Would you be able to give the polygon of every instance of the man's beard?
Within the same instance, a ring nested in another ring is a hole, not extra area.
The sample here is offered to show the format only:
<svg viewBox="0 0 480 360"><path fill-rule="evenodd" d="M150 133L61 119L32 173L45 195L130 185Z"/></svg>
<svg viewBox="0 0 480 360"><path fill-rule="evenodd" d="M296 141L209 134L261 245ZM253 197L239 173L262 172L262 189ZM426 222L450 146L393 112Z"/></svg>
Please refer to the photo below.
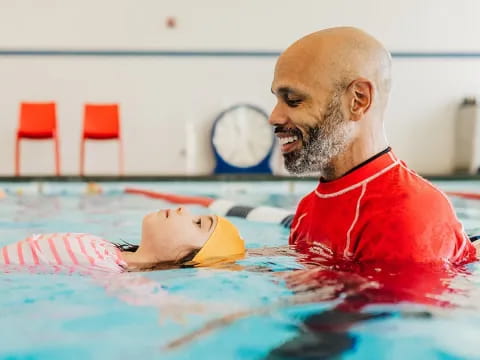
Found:
<svg viewBox="0 0 480 360"><path fill-rule="evenodd" d="M351 133L349 124L345 119L341 111L340 94L334 94L329 103L326 111L320 124L314 127L308 128L306 137L302 137L299 130L295 129L297 133L302 140L302 148L283 154L285 166L290 173L298 175L304 174L319 173L324 176L333 171L333 167L332 162L333 158L346 149L351 137Z"/></svg>

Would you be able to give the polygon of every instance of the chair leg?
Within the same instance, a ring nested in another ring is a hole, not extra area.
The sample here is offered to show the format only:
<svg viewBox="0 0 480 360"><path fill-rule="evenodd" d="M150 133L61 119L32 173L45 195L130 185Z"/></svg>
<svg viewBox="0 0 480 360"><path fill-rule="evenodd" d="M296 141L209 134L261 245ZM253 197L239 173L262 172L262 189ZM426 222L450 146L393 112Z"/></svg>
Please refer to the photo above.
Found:
<svg viewBox="0 0 480 360"><path fill-rule="evenodd" d="M86 141L83 137L81 141L80 154L80 176L84 176L84 169L85 151L85 141Z"/></svg>
<svg viewBox="0 0 480 360"><path fill-rule="evenodd" d="M15 164L15 176L20 176L20 140L21 140L18 136L16 139L15 156L15 160L14 158Z"/></svg>
<svg viewBox="0 0 480 360"><path fill-rule="evenodd" d="M59 140L57 136L54 137L54 142L55 160L55 168L56 176L60 176L60 155L59 144Z"/></svg>
<svg viewBox="0 0 480 360"><path fill-rule="evenodd" d="M123 142L121 138L119 138L119 170L120 176L123 176L124 174L124 153Z"/></svg>

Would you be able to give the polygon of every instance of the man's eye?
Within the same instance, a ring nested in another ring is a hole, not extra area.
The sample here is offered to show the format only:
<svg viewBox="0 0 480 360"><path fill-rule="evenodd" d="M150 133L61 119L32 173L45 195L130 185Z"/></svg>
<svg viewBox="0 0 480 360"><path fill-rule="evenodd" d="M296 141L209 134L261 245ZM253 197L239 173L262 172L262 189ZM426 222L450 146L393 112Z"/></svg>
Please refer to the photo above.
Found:
<svg viewBox="0 0 480 360"><path fill-rule="evenodd" d="M287 97L285 99L286 104L290 107L297 107L303 101L300 99L291 99Z"/></svg>

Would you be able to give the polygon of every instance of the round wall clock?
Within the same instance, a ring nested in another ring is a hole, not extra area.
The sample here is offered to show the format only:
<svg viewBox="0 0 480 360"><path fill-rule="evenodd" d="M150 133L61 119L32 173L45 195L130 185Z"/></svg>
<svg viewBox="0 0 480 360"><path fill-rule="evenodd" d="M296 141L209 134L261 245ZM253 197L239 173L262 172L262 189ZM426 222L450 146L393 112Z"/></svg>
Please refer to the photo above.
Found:
<svg viewBox="0 0 480 360"><path fill-rule="evenodd" d="M218 115L213 124L211 138L212 145L216 159L215 173L272 173L269 164L275 142L272 128L268 121L268 114L258 107L248 104L237 104L227 109Z"/></svg>

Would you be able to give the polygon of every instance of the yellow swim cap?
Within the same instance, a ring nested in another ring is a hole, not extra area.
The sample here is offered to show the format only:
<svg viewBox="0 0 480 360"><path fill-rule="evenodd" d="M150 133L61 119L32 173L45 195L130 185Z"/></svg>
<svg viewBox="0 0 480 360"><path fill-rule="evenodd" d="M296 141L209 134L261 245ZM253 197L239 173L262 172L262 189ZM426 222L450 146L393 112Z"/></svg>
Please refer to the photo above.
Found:
<svg viewBox="0 0 480 360"><path fill-rule="evenodd" d="M228 220L217 215L217 225L209 238L201 249L192 260L193 262L200 263L204 262L206 260L212 260L216 258L238 258L243 256L245 252L245 246L244 241L241 237L236 227Z"/></svg>

